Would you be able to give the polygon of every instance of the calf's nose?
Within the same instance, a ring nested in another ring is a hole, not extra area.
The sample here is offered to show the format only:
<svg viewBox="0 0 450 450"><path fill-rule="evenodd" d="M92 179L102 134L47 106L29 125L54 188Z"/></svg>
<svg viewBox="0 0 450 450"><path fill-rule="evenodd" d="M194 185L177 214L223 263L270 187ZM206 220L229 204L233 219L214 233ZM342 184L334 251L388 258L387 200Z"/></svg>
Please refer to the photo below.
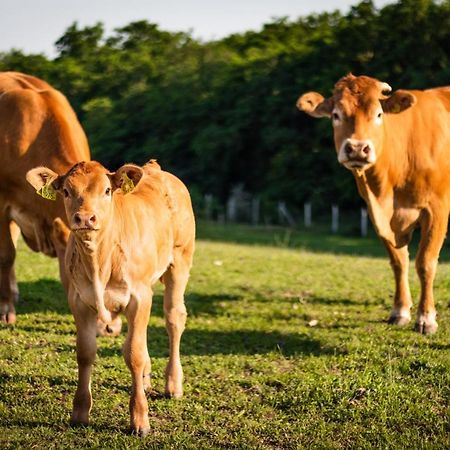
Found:
<svg viewBox="0 0 450 450"><path fill-rule="evenodd" d="M91 213L82 213L78 212L74 214L74 223L80 228L92 228L96 225L97 221L96 215Z"/></svg>

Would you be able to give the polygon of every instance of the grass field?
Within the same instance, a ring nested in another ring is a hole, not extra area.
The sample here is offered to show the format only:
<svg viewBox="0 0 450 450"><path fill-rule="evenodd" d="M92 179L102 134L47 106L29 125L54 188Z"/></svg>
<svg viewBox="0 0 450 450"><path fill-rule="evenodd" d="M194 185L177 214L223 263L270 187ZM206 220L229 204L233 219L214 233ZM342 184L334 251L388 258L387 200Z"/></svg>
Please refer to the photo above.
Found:
<svg viewBox="0 0 450 450"><path fill-rule="evenodd" d="M130 376L120 353L124 337L99 339L99 349L92 384L94 403L89 427L75 430L68 427L72 400L76 385L75 328L58 279L56 261L31 252L20 242L17 268L22 300L18 307L18 320L15 328L0 328L0 448L49 449L78 448L340 448L450 448L450 311L446 307L450 294L450 250L444 249L435 287L440 327L436 335L425 337L412 332L412 325L404 328L388 327L385 323L392 304L393 278L381 244L374 238L331 237L322 234L201 224L194 266L187 294L188 324L182 342L182 358L185 374L185 397L179 401L163 399L164 375L168 346L162 314L161 286L157 288L149 328L149 348L153 366L153 391L149 397L151 433L143 440L127 434ZM411 269L412 292L417 299L418 280Z"/></svg>

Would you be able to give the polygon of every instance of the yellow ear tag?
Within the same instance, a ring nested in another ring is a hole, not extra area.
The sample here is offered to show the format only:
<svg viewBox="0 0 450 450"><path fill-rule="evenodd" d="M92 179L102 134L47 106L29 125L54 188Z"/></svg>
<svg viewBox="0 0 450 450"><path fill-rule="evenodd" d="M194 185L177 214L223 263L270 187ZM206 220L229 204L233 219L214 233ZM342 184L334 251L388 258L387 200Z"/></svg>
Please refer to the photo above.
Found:
<svg viewBox="0 0 450 450"><path fill-rule="evenodd" d="M393 113L399 113L401 109L400 105L398 103L396 104L395 104L391 111Z"/></svg>
<svg viewBox="0 0 450 450"><path fill-rule="evenodd" d="M54 201L56 200L56 192L52 185L51 186L51 181L49 182L36 191L36 193L46 199Z"/></svg>
<svg viewBox="0 0 450 450"><path fill-rule="evenodd" d="M125 173L122 176L122 181L121 188L123 192L123 193L127 194L133 191L135 187L135 186L133 182L128 176L125 171Z"/></svg>

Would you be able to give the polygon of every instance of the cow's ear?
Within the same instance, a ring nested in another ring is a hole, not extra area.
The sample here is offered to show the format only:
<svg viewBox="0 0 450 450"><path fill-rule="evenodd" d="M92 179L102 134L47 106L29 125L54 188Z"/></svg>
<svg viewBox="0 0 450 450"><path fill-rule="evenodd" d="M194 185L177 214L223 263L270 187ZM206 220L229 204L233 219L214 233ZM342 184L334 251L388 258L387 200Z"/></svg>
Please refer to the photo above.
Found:
<svg viewBox="0 0 450 450"><path fill-rule="evenodd" d="M113 189L120 188L125 194L130 192L134 190L134 189L141 179L144 173L143 169L137 165L131 164L126 164L121 167L114 173L109 175L110 177Z"/></svg>
<svg viewBox="0 0 450 450"><path fill-rule="evenodd" d="M27 181L36 189L36 193L46 199L51 200L56 200L56 195L57 191L60 187L60 183L61 177L56 173L50 169L46 167L37 167L32 169L27 172L26 177Z"/></svg>
<svg viewBox="0 0 450 450"><path fill-rule="evenodd" d="M381 105L384 112L389 113L399 113L413 106L417 102L416 97L412 94L406 91L401 90L397 90L390 96L384 99L380 100Z"/></svg>
<svg viewBox="0 0 450 450"><path fill-rule="evenodd" d="M320 94L316 92L308 92L299 97L297 104L297 108L316 118L325 117L330 117L334 106L334 102L332 97L326 99Z"/></svg>

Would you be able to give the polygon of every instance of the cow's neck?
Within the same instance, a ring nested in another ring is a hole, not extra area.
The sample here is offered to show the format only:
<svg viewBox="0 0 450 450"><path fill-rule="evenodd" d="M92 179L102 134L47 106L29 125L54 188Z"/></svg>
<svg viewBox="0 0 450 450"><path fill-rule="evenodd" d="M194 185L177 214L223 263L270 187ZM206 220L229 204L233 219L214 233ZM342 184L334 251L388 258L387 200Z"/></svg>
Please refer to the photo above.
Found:
<svg viewBox="0 0 450 450"><path fill-rule="evenodd" d="M400 244L399 239L392 229L391 222L394 212L394 192L392 180L390 178L390 168L385 159L382 165L383 169L377 164L367 170L363 171L353 170L359 192L366 202L371 220L378 235L389 242L397 248Z"/></svg>

